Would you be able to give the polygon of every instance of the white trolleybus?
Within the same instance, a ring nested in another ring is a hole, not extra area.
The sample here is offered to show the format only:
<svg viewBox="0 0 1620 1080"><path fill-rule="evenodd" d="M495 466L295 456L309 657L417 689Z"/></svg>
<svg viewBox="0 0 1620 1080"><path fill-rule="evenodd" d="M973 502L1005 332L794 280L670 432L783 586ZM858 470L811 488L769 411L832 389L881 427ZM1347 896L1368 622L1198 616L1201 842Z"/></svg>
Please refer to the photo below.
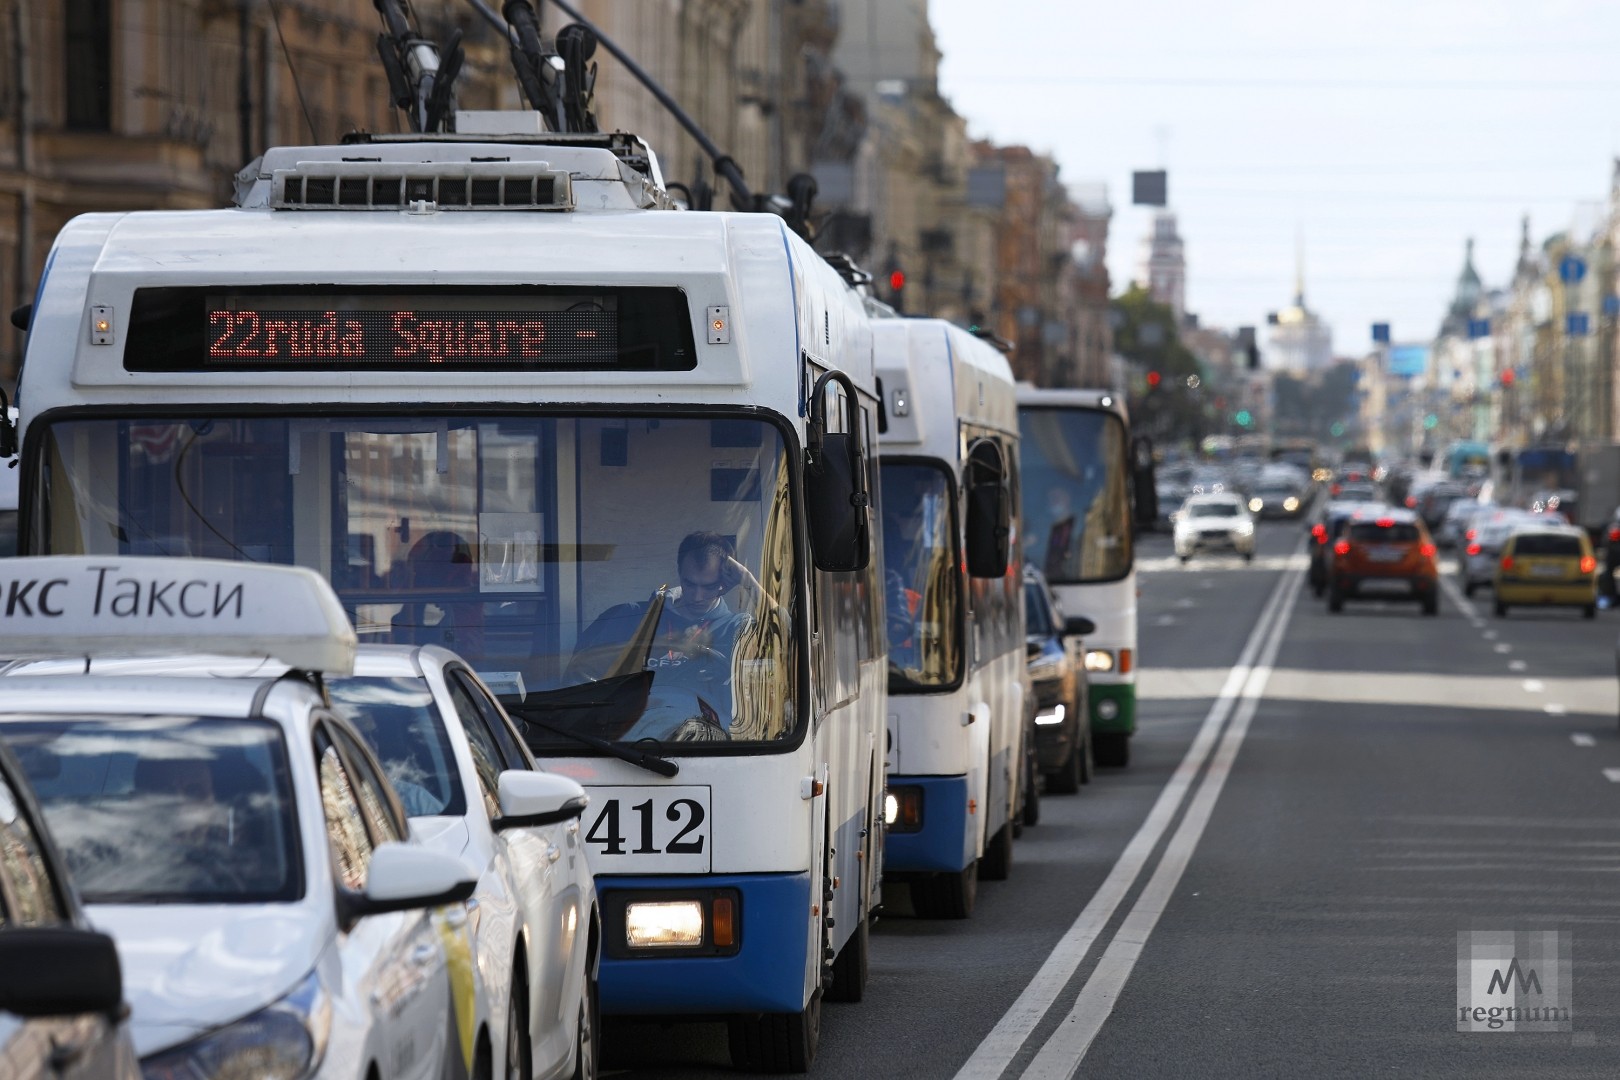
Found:
<svg viewBox="0 0 1620 1080"><path fill-rule="evenodd" d="M995 348L951 324L931 319L874 320L874 351L885 408L880 464L889 669L887 879L908 881L914 909L923 918L970 916L979 877L1000 881L1008 876L1023 772L1026 687L1022 574L1012 544L1019 441L1015 384L1008 362Z"/></svg>
<svg viewBox="0 0 1620 1080"><path fill-rule="evenodd" d="M1047 390L1021 385L1017 394L1023 471L1023 548L1025 561L1044 571L1066 615L1089 618L1097 629L1084 643L1091 712L1090 719L1095 759L1101 765L1124 766L1129 761L1129 739L1136 729L1137 587L1134 565L1132 495L1136 475L1125 407L1115 394L1104 390Z"/></svg>
<svg viewBox="0 0 1620 1080"><path fill-rule="evenodd" d="M22 381L24 548L32 553L185 555L310 566L330 579L364 642L440 643L465 657L500 696L549 770L578 778L593 800L580 827L600 887L600 999L604 1013L728 1018L733 1055L742 1067L802 1071L816 1051L822 997L859 998L881 848L886 647L872 520L877 408L869 326L858 294L774 215L680 212L666 196L649 148L629 135L469 136L357 136L351 144L273 149L246 172L233 210L89 215L70 222L55 243L33 312Z"/></svg>

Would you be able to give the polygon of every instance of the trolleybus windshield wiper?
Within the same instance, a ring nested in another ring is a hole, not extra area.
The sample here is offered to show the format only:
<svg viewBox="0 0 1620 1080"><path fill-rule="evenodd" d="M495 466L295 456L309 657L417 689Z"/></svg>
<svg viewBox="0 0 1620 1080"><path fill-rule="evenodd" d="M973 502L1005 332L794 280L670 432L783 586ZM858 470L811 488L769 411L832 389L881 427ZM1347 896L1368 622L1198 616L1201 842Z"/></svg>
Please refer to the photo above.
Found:
<svg viewBox="0 0 1620 1080"><path fill-rule="evenodd" d="M667 777L675 777L679 771L679 766L676 762L636 748L631 745L609 741L536 718L531 715L523 715L523 722L611 755L629 763Z"/></svg>

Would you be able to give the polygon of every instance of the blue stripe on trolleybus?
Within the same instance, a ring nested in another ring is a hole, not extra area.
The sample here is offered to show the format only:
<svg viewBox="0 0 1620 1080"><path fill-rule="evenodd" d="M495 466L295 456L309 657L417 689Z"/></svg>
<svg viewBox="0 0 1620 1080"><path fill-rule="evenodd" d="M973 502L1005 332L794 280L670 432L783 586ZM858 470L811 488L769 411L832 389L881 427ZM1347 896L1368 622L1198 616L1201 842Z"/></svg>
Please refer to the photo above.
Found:
<svg viewBox="0 0 1620 1080"><path fill-rule="evenodd" d="M728 887L739 891L739 952L725 957L695 957L601 958L599 982L601 1010L608 1015L686 1015L767 1011L796 1013L804 1007L805 963L812 923L809 873L623 877L602 877L596 882L605 908L613 902L613 894L643 890L710 890Z"/></svg>
<svg viewBox="0 0 1620 1080"><path fill-rule="evenodd" d="M967 821L968 779L965 775L909 777L890 776L887 781L891 787L904 785L922 788L922 829L906 833L890 831L885 834L884 872L900 873L925 871L954 872L962 870L975 858L977 837L970 832Z"/></svg>

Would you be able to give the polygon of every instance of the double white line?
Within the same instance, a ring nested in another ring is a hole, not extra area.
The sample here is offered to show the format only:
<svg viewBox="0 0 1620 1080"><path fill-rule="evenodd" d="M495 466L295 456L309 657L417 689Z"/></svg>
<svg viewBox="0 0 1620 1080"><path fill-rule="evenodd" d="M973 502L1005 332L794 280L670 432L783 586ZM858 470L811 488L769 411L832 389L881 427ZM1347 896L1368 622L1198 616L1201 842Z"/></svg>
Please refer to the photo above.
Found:
<svg viewBox="0 0 1620 1080"><path fill-rule="evenodd" d="M1306 568L1298 560L1283 574L1186 754L1147 817L1103 883L1016 1001L956 1075L956 1080L999 1080L1045 1017L1148 864L1207 762L1209 766L1149 881L1122 922L1070 1010L1021 1076L1028 1080L1064 1080L1075 1075L1086 1052L1110 1014L1143 949L1182 876L1208 822L1262 696L1292 612L1291 603Z"/></svg>

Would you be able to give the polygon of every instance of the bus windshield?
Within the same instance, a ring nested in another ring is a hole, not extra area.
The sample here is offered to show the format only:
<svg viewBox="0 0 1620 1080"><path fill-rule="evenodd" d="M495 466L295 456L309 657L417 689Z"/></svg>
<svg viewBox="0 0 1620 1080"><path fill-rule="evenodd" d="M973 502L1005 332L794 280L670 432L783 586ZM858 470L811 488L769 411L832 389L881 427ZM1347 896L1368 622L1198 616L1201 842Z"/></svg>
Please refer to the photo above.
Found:
<svg viewBox="0 0 1620 1080"><path fill-rule="evenodd" d="M758 418L401 415L388 416L71 419L53 423L40 446L40 501L31 534L40 553L194 556L310 566L330 579L364 643L435 644L454 650L483 675L539 748L578 750L570 731L608 740L694 743L786 740L797 729L796 569L787 454L778 429Z"/></svg>
<svg viewBox="0 0 1620 1080"><path fill-rule="evenodd" d="M1052 585L1120 580L1131 570L1133 557L1130 504L1128 491L1130 460L1124 423L1116 414L1100 409L1044 407L1019 409L1023 471L1025 561L1043 570Z"/></svg>
<svg viewBox="0 0 1620 1080"><path fill-rule="evenodd" d="M956 483L944 463L886 462L881 463L885 597L888 625L890 689L895 691L943 689L954 684L961 675L961 587L951 506Z"/></svg>

